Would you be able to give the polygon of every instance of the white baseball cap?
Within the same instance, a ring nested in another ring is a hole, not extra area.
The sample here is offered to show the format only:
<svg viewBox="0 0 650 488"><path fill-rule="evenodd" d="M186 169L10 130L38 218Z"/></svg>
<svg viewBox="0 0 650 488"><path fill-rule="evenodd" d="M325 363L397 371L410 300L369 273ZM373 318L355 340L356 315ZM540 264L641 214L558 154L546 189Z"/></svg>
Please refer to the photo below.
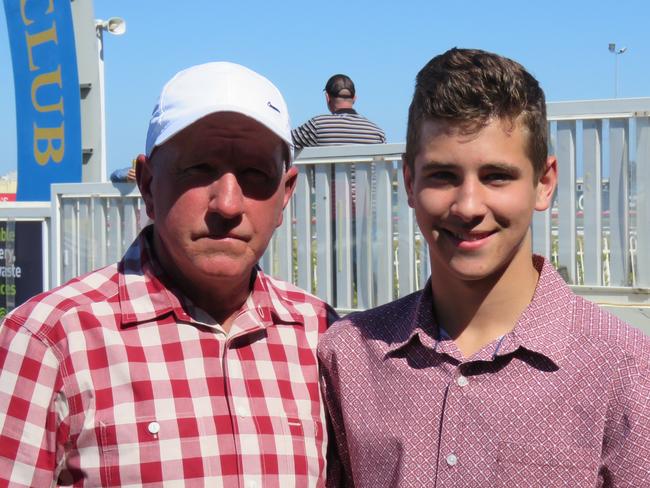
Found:
<svg viewBox="0 0 650 488"><path fill-rule="evenodd" d="M161 145L182 130L207 115L219 112L237 112L249 117L263 125L273 132L287 144L291 160L293 157L293 147L288 109L280 91L266 78L243 66L228 62L211 62L191 67L177 73L164 87L152 114L149 124L146 142L146 156L150 157L154 148Z"/></svg>

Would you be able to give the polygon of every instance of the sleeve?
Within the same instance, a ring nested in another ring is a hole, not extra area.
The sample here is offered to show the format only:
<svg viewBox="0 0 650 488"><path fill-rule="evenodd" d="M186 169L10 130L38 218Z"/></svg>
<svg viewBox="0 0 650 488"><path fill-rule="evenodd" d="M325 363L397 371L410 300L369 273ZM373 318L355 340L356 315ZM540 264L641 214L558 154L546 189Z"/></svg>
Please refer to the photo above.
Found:
<svg viewBox="0 0 650 488"><path fill-rule="evenodd" d="M62 385L57 359L50 349L38 338L7 318L0 326L0 485L16 487L52 486L57 462L57 431L64 428L59 422L55 405L56 391L60 391Z"/></svg>
<svg viewBox="0 0 650 488"><path fill-rule="evenodd" d="M650 486L650 360L647 354L645 360L623 358L616 369L618 376L614 382L613 392L614 397L605 427L602 456L603 468L601 472L603 488L632 488Z"/></svg>
<svg viewBox="0 0 650 488"><path fill-rule="evenodd" d="M333 354L327 348L327 344L320 343L318 351L321 371L321 388L326 408L328 433L326 488L353 487L354 483L351 476L351 468L349 460L345 430L339 399L336 377L336 365Z"/></svg>
<svg viewBox="0 0 650 488"><path fill-rule="evenodd" d="M318 131L312 118L302 125L292 130L292 137L295 149L300 149L306 147L318 146Z"/></svg>
<svg viewBox="0 0 650 488"><path fill-rule="evenodd" d="M110 181L114 183L128 182L127 181L128 173L131 168L130 167L127 167L123 168L117 169L111 173L110 177Z"/></svg>

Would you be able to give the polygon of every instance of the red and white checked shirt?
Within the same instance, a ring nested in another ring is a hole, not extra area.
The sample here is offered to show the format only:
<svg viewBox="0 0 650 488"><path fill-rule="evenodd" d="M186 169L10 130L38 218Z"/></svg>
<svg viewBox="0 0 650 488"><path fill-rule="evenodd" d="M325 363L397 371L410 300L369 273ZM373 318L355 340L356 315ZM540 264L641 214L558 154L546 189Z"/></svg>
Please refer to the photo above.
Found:
<svg viewBox="0 0 650 488"><path fill-rule="evenodd" d="M146 228L120 262L79 278L29 301L8 315L0 328L0 486L43 487L57 485L89 486L202 486L251 487L324 486L326 431L318 380L317 341L334 313L324 302L286 283L275 280L258 271L251 295L227 336L217 324L196 321L181 304L180 294L164 286L159 266L151 258Z"/></svg>
<svg viewBox="0 0 650 488"><path fill-rule="evenodd" d="M572 293L554 269L539 256L533 260L541 274L533 300L521 316L514 330L465 360L451 339L439 338L430 288L373 310L349 316L331 327L319 344L325 400L332 420L336 455L328 462L328 485L365 487L510 488L650 488L650 338Z"/></svg>

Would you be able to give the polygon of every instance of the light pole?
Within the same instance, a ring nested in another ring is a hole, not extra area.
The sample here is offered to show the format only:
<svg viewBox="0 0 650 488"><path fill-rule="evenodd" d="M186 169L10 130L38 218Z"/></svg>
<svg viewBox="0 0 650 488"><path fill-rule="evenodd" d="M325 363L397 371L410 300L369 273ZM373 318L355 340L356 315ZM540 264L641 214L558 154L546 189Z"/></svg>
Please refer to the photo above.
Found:
<svg viewBox="0 0 650 488"><path fill-rule="evenodd" d="M104 79L104 64L103 41L103 35L104 31L114 35L123 35L126 31L126 23L123 18L116 17L112 17L107 20L95 19L95 29L97 40L98 78L98 82L100 105L99 115L100 131L100 172L103 182L107 171L106 144L105 96Z"/></svg>
<svg viewBox="0 0 650 488"><path fill-rule="evenodd" d="M627 47L624 47L617 49L615 43L609 43L608 47L609 51L614 54L615 58L614 85L615 89L614 91L616 99L618 96L618 57L627 51Z"/></svg>

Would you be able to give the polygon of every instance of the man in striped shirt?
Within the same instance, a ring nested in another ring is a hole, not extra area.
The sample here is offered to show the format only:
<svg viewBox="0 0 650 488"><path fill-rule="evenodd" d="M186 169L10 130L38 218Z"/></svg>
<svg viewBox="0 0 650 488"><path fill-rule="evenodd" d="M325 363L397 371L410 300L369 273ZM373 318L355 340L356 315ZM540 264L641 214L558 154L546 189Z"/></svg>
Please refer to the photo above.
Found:
<svg viewBox="0 0 650 488"><path fill-rule="evenodd" d="M120 262L92 272L34 298L8 314L0 327L0 486L25 487L64 486L126 486L315 487L324 485L327 432L318 382L317 341L335 314L324 302L292 286L269 277L257 266L292 194L296 179L287 106L277 88L257 73L233 63L205 63L180 72L165 85L148 127L145 158L137 167L137 180L151 224L144 229Z"/></svg>
<svg viewBox="0 0 650 488"><path fill-rule="evenodd" d="M355 111L353 106L356 100L356 93L353 81L347 76L343 74L337 74L330 77L324 89L327 106L331 113L315 116L302 125L292 131L293 141L296 149L313 146L353 144L373 144L386 143L385 132L375 124Z"/></svg>
<svg viewBox="0 0 650 488"><path fill-rule="evenodd" d="M377 144L386 143L385 132L375 124L352 109L357 97L354 82L345 74L335 74L329 78L324 89L326 102L331 114L326 114L315 116L302 125L292 131L292 139L296 149L313 146L321 146L365 144ZM356 275L356 244L357 240L355 220L356 192L355 166L350 164L350 191L352 210L352 238L353 274ZM332 213L334 217L332 221L332 233L334 243L332 261L336 262L337 245L335 221L337 217L336 210L335 172L332 164L331 171L331 191ZM333 303L337 303L336 279L333 279Z"/></svg>

